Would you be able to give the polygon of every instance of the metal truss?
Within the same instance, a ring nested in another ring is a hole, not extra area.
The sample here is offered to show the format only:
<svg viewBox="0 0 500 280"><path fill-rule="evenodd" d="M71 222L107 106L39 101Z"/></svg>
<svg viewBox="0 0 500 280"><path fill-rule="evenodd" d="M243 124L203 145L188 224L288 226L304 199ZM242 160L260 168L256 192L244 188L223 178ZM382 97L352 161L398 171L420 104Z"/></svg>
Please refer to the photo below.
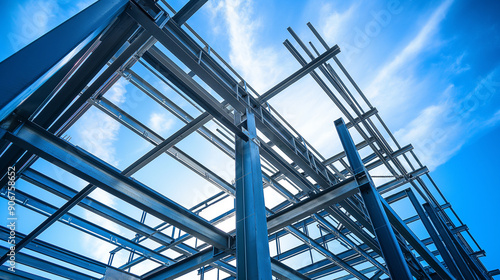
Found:
<svg viewBox="0 0 500 280"><path fill-rule="evenodd" d="M428 169L419 161L411 145L401 146L338 58L340 47L328 45L309 22L309 27L323 49L323 53L311 42L307 45L289 28L299 50L288 39L283 43L300 65L294 73L264 93L259 94L194 31L186 22L207 0L191 0L176 13L166 1L138 0L101 0L10 57L0 64L2 97L0 105L0 173L3 199L9 200L8 181L21 180L65 201L62 206L20 189L15 190L15 204L43 216L45 220L29 233L16 232L16 249L1 247L0 276L5 279L47 279L37 275L43 271L55 277L74 279L175 279L197 270L201 279L210 274L218 279L353 279L493 279L480 260L484 253L433 181ZM342 114L335 125L344 150L329 157L323 156L267 102L304 76L311 76ZM154 147L125 169L119 170L70 142L64 135L91 108L101 111ZM131 176L165 153L220 190L195 206L187 208ZM121 78L186 125L166 138L105 97L105 93ZM39 236L57 223L116 246L109 254L109 263L104 263L42 240ZM178 144L195 132L236 163L235 182L229 182L181 149ZM88 185L80 190L38 170L33 164L41 159L86 181ZM143 213L140 220L88 196L98 187ZM164 90L135 70L134 65L139 65L153 77L190 103L194 111L185 109L168 97ZM126 229L131 235L119 234L71 210L80 208ZM281 197L281 204L266 207L263 191L269 187ZM203 211L216 209L228 200L236 203L211 219L202 218ZM377 169L385 170L390 178L376 185L370 173ZM27 269L8 270L9 253L16 252L16 261ZM410 227L414 223L422 223L427 234L418 236ZM127 263L113 264L114 256L124 252L129 255ZM0 240L8 241L11 229L1 226ZM137 272L135 268L149 261L155 268ZM162 221L154 226L145 222L148 214ZM221 224L235 220L233 230L224 231ZM414 208L417 214L409 217L400 210ZM8 174L8 166L16 169L15 177ZM355 144L352 135L362 140ZM397 202L405 207L394 207Z"/></svg>

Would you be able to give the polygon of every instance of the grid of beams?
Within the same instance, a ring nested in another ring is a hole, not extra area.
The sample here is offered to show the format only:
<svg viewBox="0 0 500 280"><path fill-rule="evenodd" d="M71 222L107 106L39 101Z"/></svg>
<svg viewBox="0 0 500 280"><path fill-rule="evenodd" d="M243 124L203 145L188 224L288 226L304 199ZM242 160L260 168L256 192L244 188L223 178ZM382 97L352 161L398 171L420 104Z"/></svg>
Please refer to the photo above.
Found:
<svg viewBox="0 0 500 280"><path fill-rule="evenodd" d="M114 277L125 279L173 279L197 270L201 277L213 271L225 279L243 278L242 271L248 267L234 260L238 257L256 258L237 247L253 245L239 237L252 235L236 223L236 230L223 230L222 224L240 215L236 207L220 212L212 219L203 218L201 213L235 199L240 206L252 201L262 217L256 223L258 232L268 239L272 255L250 261L254 270L261 269L279 279L377 279L391 277L426 279L493 279L479 259L483 252L464 225L454 223L459 219L430 176L428 170L418 159L411 145L401 146L337 57L340 47L328 45L309 22L308 26L324 50L322 54L312 42L308 48L292 29L288 29L301 51L288 40L283 43L300 65L294 73L264 93L259 94L212 49L186 22L207 0L191 0L177 13L164 1L142 1L101 0L0 64L2 90L9 93L0 105L1 196L44 217L44 221L30 233L16 233L16 261L35 270L11 272L2 265L0 276L6 279L46 279L35 275L38 270L71 279ZM338 132L345 150L325 158L267 102L304 76L310 76L338 108L346 122ZM90 109L98 109L154 147L122 171L62 138L66 133ZM187 208L131 176L165 154L220 190L193 207ZM124 79L144 95L179 119L185 125L165 139L124 108L107 99L105 95L119 79ZM109 263L103 263L42 240L38 237L57 222L117 247L109 253ZM236 163L235 183L231 183L181 149L178 144L195 132ZM79 190L45 174L33 166L40 158L86 181L88 185ZM98 187L142 212L140 221L89 196ZM21 180L64 200L62 207L19 189L13 199L7 181ZM260 186L271 189L281 197L281 203L270 207L241 195L249 185L260 192ZM118 234L72 211L77 206L129 230L133 235ZM24 70L37 49L48 50L54 40L71 34L66 40L25 75L16 75L18 69ZM183 108L133 66L138 64L142 69L190 103L195 112ZM402 219L393 204L401 201L413 206L418 215ZM381 168L389 172L389 179L376 186L370 178L370 171ZM421 221L431 238L420 239L407 225ZM123 252L130 256L125 264L113 265L114 256ZM1 246L1 264L8 261L11 249ZM155 267L146 271L129 272L147 262L153 263ZM0 227L0 240L8 241L10 232L8 228ZM144 223L148 214L162 221L154 226ZM241 170L247 154L253 163ZM356 134L362 140L354 144L350 134ZM9 166L16 169L15 179L7 171Z"/></svg>

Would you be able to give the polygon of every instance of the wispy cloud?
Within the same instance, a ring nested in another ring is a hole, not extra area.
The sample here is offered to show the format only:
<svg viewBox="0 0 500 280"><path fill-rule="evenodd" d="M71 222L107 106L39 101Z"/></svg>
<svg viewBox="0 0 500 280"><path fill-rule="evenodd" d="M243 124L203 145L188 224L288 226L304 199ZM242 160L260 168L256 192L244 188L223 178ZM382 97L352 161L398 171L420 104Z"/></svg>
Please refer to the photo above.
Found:
<svg viewBox="0 0 500 280"><path fill-rule="evenodd" d="M346 11L340 12L335 8L331 2L326 2L320 9L320 14L319 21L321 25L319 29L327 42L339 42L340 38L347 32L351 32L346 26L354 19L355 19L354 15L359 6L359 3L355 3L350 6Z"/></svg>
<svg viewBox="0 0 500 280"><path fill-rule="evenodd" d="M379 70L377 75L368 87L367 93L370 98L375 99L379 97L382 92L383 94L383 100L392 100L387 95L392 93L392 95L396 94L398 95L402 94L402 90L391 90L394 89L400 88L398 83L402 81L396 78L399 71L403 68L420 53L424 50L429 41L438 29L438 26L445 17L453 1L451 0L447 0L437 7L425 24L418 33L403 49L395 58L386 64L383 68ZM409 82L403 80L404 83Z"/></svg>
<svg viewBox="0 0 500 280"><path fill-rule="evenodd" d="M469 140L484 131L499 124L500 118L500 110L495 112L492 116L483 117L478 115L477 112L484 109L500 88L500 68L496 68L488 74L485 78L477 79L477 84L465 97L457 99L457 96L462 96L454 86L450 85L442 94L441 101L431 105L422 110L418 116L406 126L396 131L395 136L404 143L413 143L416 149L417 154L424 164L425 164L432 170L444 163L456 153Z"/></svg>
<svg viewBox="0 0 500 280"><path fill-rule="evenodd" d="M174 120L172 118L168 118L168 117L166 113L158 112L152 112L149 118L149 127L159 134L162 134L170 130L174 124Z"/></svg>
<svg viewBox="0 0 500 280"><path fill-rule="evenodd" d="M209 9L213 16L223 16L228 33L227 34L230 46L230 54L229 52L230 63L247 81L253 88L262 93L273 85L278 79L282 75L283 67L276 67L279 63L279 51L272 48L263 46L259 41L258 31L262 28L261 21L253 9L253 1L233 1L225 0L209 5ZM220 29L215 29L214 33L220 33Z"/></svg>
<svg viewBox="0 0 500 280"><path fill-rule="evenodd" d="M452 64L450 64L450 65L446 70L454 74L459 74L463 72L467 71L471 69L471 67L470 65L466 63L464 64L463 60L466 54L464 51L460 56L456 57Z"/></svg>
<svg viewBox="0 0 500 280"><path fill-rule="evenodd" d="M33 41L48 31L50 23L61 10L59 4L54 0L36 1L32 0L27 2L23 5L19 4L17 11L13 15L13 22L18 22L17 28L7 35L8 37L12 48L16 51Z"/></svg>

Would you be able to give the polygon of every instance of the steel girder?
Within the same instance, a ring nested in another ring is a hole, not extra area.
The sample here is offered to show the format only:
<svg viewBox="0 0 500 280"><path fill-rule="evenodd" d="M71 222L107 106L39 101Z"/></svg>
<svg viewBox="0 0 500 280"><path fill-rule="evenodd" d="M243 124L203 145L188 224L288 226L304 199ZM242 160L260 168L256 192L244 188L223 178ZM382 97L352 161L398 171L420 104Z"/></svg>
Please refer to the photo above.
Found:
<svg viewBox="0 0 500 280"><path fill-rule="evenodd" d="M26 98L30 96L37 87L45 82L48 77L46 73L54 67L57 69L64 65L63 58L68 58L67 55L71 56L71 52L86 45L90 41L124 10L129 1L121 0L106 0L96 3L43 36L0 63L0 72L3 74L0 80L0 86L4 94L3 98L0 102L0 120L3 119L22 103ZM59 40L62 36L66 40ZM45 55L39 56L42 51ZM27 67L31 71L26 71ZM54 45L55 40L58 44ZM32 88L28 88L31 84Z"/></svg>
<svg viewBox="0 0 500 280"><path fill-rule="evenodd" d="M231 243L230 236L210 224L181 206L135 180L121 174L116 169L78 148L58 138L30 122L26 122L15 134L7 133L5 137L14 144L29 150L78 176L92 184L159 217L181 229L217 247L224 249L229 248Z"/></svg>
<svg viewBox="0 0 500 280"><path fill-rule="evenodd" d="M87 257L65 249L40 240L34 239L33 241L26 245L26 248L33 251L70 264L93 272L104 275L106 272L106 270L109 266L105 264ZM7 240L10 233L9 229L4 227L0 227L0 239ZM16 238L22 240L27 236L19 232L16 233ZM124 273L134 277L138 277L139 276L125 272Z"/></svg>
<svg viewBox="0 0 500 280"><path fill-rule="evenodd" d="M65 267L61 265L53 263L30 255L19 251L16 255L16 261L24 265L31 267L62 277L69 279L81 280L90 279L94 278L91 275ZM5 247L0 245L0 252L6 252L9 250ZM19 279L17 276L12 279Z"/></svg>

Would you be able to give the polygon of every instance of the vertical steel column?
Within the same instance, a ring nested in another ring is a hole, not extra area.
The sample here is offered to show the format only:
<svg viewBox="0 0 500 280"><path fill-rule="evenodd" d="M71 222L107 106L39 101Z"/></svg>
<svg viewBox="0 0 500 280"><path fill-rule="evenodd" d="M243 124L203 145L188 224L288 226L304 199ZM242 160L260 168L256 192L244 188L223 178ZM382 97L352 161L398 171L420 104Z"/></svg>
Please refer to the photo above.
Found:
<svg viewBox="0 0 500 280"><path fill-rule="evenodd" d="M253 113L247 111L245 120L242 125L246 130L249 140L245 141L236 135L236 206L236 247L237 269L237 279L242 280L272 279L271 266L267 229L261 167L256 131L255 120ZM235 120L238 125L241 121L241 115L235 113Z"/></svg>
<svg viewBox="0 0 500 280"><path fill-rule="evenodd" d="M393 230L380 201L380 197L375 188L374 184L364 166L354 143L342 118L334 122L342 144L354 175L360 186L360 192L368 212L373 228L381 249L383 257L387 265L391 279L413 279L410 272L408 265L399 246Z"/></svg>
<svg viewBox="0 0 500 280"><path fill-rule="evenodd" d="M446 229L445 226L437 215L432 207L429 203L425 203L423 206L429 216L430 220L432 221L438 232L453 258L461 272L464 275L465 279L477 279L468 267L466 263L455 246Z"/></svg>
<svg viewBox="0 0 500 280"><path fill-rule="evenodd" d="M406 192L407 195L417 212L417 213L438 250L446 264L448 268L455 278L460 279L464 279L461 274L453 259L446 248L443 244L437 233L426 215L423 209L415 195L411 189L407 189Z"/></svg>

